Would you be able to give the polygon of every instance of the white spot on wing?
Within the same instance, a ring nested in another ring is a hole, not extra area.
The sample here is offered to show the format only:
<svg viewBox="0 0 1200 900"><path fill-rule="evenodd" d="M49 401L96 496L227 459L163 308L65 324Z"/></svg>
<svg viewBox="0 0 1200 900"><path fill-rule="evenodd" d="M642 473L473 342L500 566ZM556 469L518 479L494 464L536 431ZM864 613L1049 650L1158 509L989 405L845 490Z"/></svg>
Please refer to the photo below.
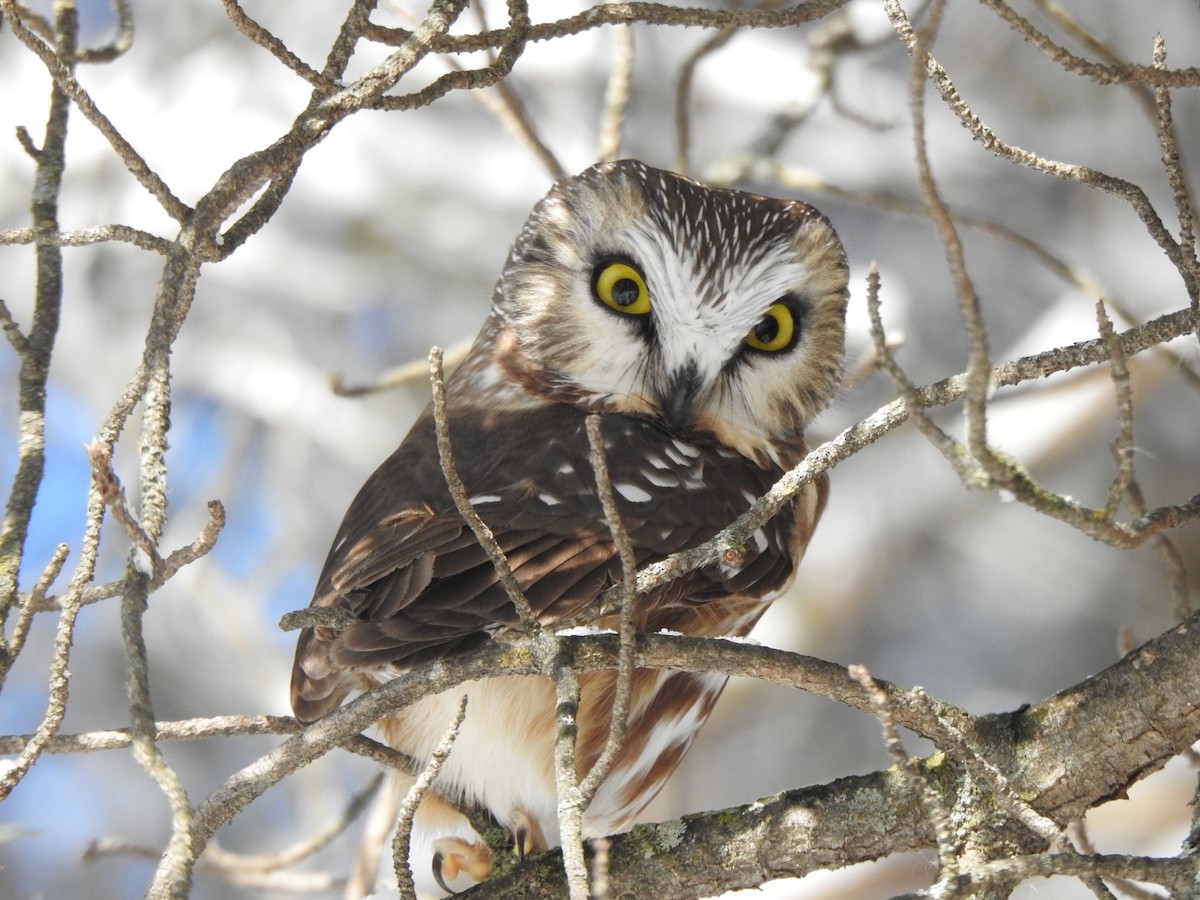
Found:
<svg viewBox="0 0 1200 900"><path fill-rule="evenodd" d="M649 501L652 497L650 493L639 487L630 483L617 483L613 485L614 490L629 501L637 503Z"/></svg>
<svg viewBox="0 0 1200 900"><path fill-rule="evenodd" d="M544 504L548 506L553 506L563 503L562 499L546 493L538 493L538 499Z"/></svg>
<svg viewBox="0 0 1200 900"><path fill-rule="evenodd" d="M688 443L673 439L672 444L678 451L686 457L695 458L700 455L700 450L694 446Z"/></svg>
<svg viewBox="0 0 1200 900"><path fill-rule="evenodd" d="M762 529L758 529L753 533L752 538L757 551L760 553L764 552L767 548L768 544L768 540L765 533Z"/></svg>
<svg viewBox="0 0 1200 900"><path fill-rule="evenodd" d="M644 479L653 485L672 488L678 486L680 480L673 475L660 475L650 471L643 471L642 475Z"/></svg>
<svg viewBox="0 0 1200 900"><path fill-rule="evenodd" d="M500 502L502 498L497 495L477 495L469 498L469 503L473 506L486 503Z"/></svg>

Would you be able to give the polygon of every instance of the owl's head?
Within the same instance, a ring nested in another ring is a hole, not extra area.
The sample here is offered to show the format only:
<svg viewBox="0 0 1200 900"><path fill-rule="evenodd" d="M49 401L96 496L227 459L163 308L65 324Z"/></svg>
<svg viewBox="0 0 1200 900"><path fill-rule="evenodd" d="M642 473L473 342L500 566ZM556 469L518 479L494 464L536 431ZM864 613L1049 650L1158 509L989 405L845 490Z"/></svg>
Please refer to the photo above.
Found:
<svg viewBox="0 0 1200 900"><path fill-rule="evenodd" d="M512 377L549 396L595 409L652 418L677 436L707 434L762 464L791 460L802 445L804 424L830 401L841 375L848 276L845 252L828 221L808 204L708 186L628 160L598 165L558 183L534 209L511 253L496 289L494 315L503 331L496 359Z"/></svg>

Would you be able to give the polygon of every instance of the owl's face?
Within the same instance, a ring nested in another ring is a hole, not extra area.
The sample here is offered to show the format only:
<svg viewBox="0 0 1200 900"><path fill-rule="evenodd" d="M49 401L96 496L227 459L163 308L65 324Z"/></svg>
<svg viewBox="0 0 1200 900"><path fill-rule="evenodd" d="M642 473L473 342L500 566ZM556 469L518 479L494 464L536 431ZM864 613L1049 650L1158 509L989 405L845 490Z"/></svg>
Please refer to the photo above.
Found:
<svg viewBox="0 0 1200 900"><path fill-rule="evenodd" d="M709 187L634 161L601 164L558 184L535 208L513 249L497 287L494 314L503 332L495 360L507 374L545 395L604 411L649 417L679 436L706 433L762 464L791 462L802 444L804 424L831 399L841 373L848 272L846 257L835 232L822 215L804 203Z"/></svg>

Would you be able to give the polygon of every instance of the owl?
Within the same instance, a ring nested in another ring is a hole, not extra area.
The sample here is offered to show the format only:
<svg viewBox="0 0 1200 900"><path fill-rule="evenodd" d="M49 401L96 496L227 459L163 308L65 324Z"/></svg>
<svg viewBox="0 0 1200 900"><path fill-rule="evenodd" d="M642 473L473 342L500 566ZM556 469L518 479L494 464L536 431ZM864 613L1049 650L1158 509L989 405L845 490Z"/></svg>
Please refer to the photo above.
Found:
<svg viewBox="0 0 1200 900"><path fill-rule="evenodd" d="M600 593L621 579L620 563L597 494L585 421L599 413L612 490L640 567L705 541L741 514L806 454L805 424L830 401L841 375L848 273L844 251L827 218L805 203L716 188L630 160L600 164L558 182L534 209L517 237L495 288L491 311L467 357L445 386L454 458L471 504L494 534L541 624L584 615ZM307 724L338 707L348 695L443 657L473 649L520 624L490 560L456 510L440 471L432 412L426 409L401 444L367 481L344 515L311 603L347 609L357 620L341 630L310 627L299 638L290 692L296 717ZM429 758L466 692L470 701L456 743L415 817L410 862L425 894L457 891L490 873L491 853L458 809L480 806L511 831L522 856L559 843L553 759L555 692L549 679L508 675L472 682L397 711L380 724L387 742L418 760ZM827 500L827 482L820 477L753 535L737 568L722 563L699 569L637 597L635 619L640 632L674 631L693 636L744 636L791 581ZM584 815L584 836L604 836L628 827L669 778L714 707L726 678L713 674L636 670L624 748ZM581 777L595 764L608 734L615 673L581 675L577 760ZM596 627L616 627L613 618L592 617Z"/></svg>

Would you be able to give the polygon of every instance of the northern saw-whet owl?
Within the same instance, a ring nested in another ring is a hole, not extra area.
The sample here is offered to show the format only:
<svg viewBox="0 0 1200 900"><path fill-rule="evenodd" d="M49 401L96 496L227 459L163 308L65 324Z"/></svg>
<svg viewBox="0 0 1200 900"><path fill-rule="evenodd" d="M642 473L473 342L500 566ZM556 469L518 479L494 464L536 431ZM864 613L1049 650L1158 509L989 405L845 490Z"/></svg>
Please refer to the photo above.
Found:
<svg viewBox="0 0 1200 900"><path fill-rule="evenodd" d="M585 426L588 413L602 413L602 434L614 495L641 566L706 541L745 510L806 453L804 425L831 400L841 375L848 274L845 252L827 219L805 203L716 188L630 160L601 164L560 182L538 203L516 239L495 289L491 312L465 361L445 384L455 463L473 506L495 535L539 620L547 626L579 614L622 575L598 497ZM456 511L440 470L432 412L427 409L398 448L370 477L348 509L317 584L312 605L345 607L359 620L340 631L314 626L300 635L292 679L292 703L298 720L309 723L338 707L350 691L370 687L431 660L474 648L519 622L484 550ZM469 683L399 710L380 725L389 744L420 761L429 758L466 692L470 702L455 745L415 817L411 859L420 888L460 889L490 873L490 852L456 806L480 805L514 834L521 854L559 843L553 759L555 692L549 679L508 675ZM821 476L752 536L740 567L704 567L637 597L636 620L640 632L669 630L693 636L744 636L791 581L825 503L828 483ZM584 815L584 836L603 836L627 828L665 783L712 711L727 678L721 675L637 670L624 749ZM595 763L608 734L615 673L582 674L577 749L580 777ZM614 616L593 624L615 628Z"/></svg>

